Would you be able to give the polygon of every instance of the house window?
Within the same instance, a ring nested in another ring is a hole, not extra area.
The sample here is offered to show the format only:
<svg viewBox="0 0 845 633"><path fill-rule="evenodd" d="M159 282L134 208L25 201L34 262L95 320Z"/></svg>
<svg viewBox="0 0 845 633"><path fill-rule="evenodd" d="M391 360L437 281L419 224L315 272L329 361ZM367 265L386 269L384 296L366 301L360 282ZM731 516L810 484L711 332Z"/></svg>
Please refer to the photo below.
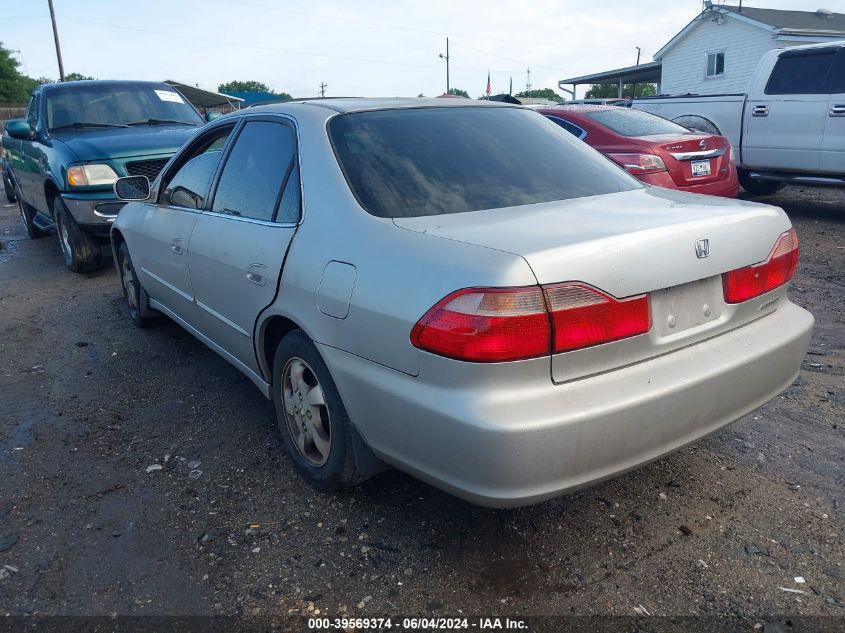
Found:
<svg viewBox="0 0 845 633"><path fill-rule="evenodd" d="M724 75L725 71L725 53L723 52L708 52L706 56L706 77L710 78Z"/></svg>

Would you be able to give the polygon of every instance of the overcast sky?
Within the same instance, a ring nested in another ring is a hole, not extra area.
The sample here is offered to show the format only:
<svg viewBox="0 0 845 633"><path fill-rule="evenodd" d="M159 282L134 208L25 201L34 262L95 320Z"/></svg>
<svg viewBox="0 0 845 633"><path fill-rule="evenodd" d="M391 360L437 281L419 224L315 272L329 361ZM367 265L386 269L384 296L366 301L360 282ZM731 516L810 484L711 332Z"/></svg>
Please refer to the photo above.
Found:
<svg viewBox="0 0 845 633"><path fill-rule="evenodd" d="M451 86L465 89L475 98L484 92L489 68L493 93L506 92L512 76L514 93L525 88L529 66L533 88L556 88L558 79L635 64L639 45L645 62L701 10L701 0L315 0L54 0L66 72L78 72L100 78L173 79L214 90L225 81L254 79L298 97L316 96L321 82L327 83L327 96L434 96L445 91L445 62L437 57L445 51L445 37L450 37ZM16 51L26 75L56 78L58 73L46 0L0 0L0 42ZM820 6L845 14L845 0L745 0L745 6L815 11Z"/></svg>

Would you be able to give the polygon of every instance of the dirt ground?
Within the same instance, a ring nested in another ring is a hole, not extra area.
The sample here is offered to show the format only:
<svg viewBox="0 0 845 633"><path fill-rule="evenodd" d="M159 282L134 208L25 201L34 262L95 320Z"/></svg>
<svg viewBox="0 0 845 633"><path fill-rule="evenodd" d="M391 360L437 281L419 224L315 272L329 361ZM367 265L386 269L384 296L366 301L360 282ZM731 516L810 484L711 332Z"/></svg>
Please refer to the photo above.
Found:
<svg viewBox="0 0 845 633"><path fill-rule="evenodd" d="M709 439L635 472L574 495L519 510L491 510L472 506L398 472L389 472L345 494L318 494L298 478L283 450L271 407L245 377L172 322L140 332L127 320L113 266L86 276L65 270L56 238L28 240L14 206L0 206L0 610L7 614L303 614L340 615L581 614L724 615L750 625L773 616L826 615L845 619L845 250L845 192L791 188L764 200L786 207L798 231L803 255L790 295L817 317L814 339L798 380L783 395Z"/></svg>

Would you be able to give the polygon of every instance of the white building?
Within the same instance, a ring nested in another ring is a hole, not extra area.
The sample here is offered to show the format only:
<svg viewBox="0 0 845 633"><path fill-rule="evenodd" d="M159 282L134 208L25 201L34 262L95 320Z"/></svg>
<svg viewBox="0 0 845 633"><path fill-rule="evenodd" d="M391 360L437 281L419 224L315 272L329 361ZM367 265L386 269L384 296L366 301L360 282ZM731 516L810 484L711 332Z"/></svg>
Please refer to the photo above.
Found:
<svg viewBox="0 0 845 633"><path fill-rule="evenodd" d="M656 53L654 59L662 64L661 93L666 94L698 93L702 94L746 92L758 62L764 53L772 49L815 43L845 38L845 14L837 14L822 10L812 12L777 10L721 5L714 5L706 9Z"/></svg>
<svg viewBox="0 0 845 633"><path fill-rule="evenodd" d="M658 81L660 94L711 94L745 92L749 87L751 77L763 53L771 49L845 39L845 15L822 9L814 11L792 11L705 3L706 8L690 22L655 54L654 61L648 64L561 80L558 86L565 91L566 84L617 83L620 90L623 83Z"/></svg>

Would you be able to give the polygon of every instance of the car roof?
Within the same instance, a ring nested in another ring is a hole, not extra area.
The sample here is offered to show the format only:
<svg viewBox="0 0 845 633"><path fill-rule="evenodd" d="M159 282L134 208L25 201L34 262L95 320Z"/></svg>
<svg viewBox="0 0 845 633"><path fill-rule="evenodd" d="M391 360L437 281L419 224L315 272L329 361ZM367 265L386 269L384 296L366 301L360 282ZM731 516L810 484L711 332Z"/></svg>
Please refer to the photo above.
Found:
<svg viewBox="0 0 845 633"><path fill-rule="evenodd" d="M628 111L628 109L612 105L582 104L565 104L554 106L547 106L536 109L544 113L565 112L582 113L586 114L592 112L616 110Z"/></svg>
<svg viewBox="0 0 845 633"><path fill-rule="evenodd" d="M56 88L70 88L80 86L89 86L93 85L106 86L137 85L166 86L171 90L175 90L172 86L160 81L138 80L80 80L76 81L55 82L39 86L39 89L48 90Z"/></svg>
<svg viewBox="0 0 845 633"><path fill-rule="evenodd" d="M293 104L300 104L325 108L340 113L382 110L419 108L490 107L519 107L508 103L460 98L454 99L428 98L338 98L336 99L319 99L295 100L261 106L255 106L248 109L252 112L284 113L287 107Z"/></svg>

